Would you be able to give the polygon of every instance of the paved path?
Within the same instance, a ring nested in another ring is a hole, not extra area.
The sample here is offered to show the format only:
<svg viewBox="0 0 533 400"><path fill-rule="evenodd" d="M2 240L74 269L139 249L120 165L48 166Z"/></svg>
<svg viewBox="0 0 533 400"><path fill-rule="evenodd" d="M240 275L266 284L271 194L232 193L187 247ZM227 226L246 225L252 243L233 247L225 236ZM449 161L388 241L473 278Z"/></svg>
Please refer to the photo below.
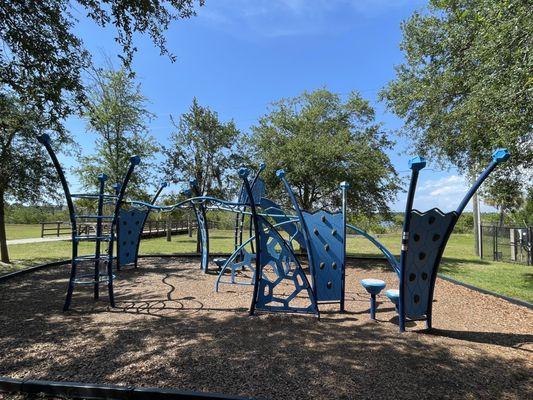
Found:
<svg viewBox="0 0 533 400"><path fill-rule="evenodd" d="M60 237L56 237L34 238L29 238L21 239L7 240L7 245L25 244L36 243L50 242L61 241L70 240L70 236L58 236Z"/></svg>

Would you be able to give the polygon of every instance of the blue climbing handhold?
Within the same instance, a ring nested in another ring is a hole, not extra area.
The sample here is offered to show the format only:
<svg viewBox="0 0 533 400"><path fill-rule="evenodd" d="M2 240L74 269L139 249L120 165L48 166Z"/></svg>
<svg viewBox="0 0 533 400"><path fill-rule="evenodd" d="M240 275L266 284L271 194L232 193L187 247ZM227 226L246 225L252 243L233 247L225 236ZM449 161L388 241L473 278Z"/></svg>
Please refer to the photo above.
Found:
<svg viewBox="0 0 533 400"><path fill-rule="evenodd" d="M140 157L136 155L135 155L130 158L130 163L134 165L139 165L141 161Z"/></svg>
<svg viewBox="0 0 533 400"><path fill-rule="evenodd" d="M492 157L493 161L499 163L507 161L510 157L510 155L509 151L505 148L498 148L493 152Z"/></svg>
<svg viewBox="0 0 533 400"><path fill-rule="evenodd" d="M423 157L417 156L409 160L409 168L414 171L419 171L425 167L426 165L426 161Z"/></svg>

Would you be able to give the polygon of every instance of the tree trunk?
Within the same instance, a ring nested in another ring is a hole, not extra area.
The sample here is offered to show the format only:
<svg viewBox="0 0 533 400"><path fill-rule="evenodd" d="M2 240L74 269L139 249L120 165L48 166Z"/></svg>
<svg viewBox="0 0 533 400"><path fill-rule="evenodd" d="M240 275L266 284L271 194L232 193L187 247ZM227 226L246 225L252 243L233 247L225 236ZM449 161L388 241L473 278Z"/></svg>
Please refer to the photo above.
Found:
<svg viewBox="0 0 533 400"><path fill-rule="evenodd" d="M500 209L499 224L500 229L502 226L503 228L504 222L504 210L503 205Z"/></svg>
<svg viewBox="0 0 533 400"><path fill-rule="evenodd" d="M7 239L5 225L5 209L4 211L5 204L4 193L0 191L0 252L1 256L0 258L3 263L10 263L7 244Z"/></svg>

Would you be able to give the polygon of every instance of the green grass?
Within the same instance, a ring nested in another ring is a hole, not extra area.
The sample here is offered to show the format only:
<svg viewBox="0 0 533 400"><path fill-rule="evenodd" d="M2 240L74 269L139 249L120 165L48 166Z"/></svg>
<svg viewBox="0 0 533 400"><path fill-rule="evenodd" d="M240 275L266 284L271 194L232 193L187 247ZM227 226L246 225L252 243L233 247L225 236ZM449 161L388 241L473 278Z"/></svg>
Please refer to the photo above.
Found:
<svg viewBox="0 0 533 400"><path fill-rule="evenodd" d="M41 224L6 224L6 234L8 240L20 239L33 238L40 238L41 234ZM49 226L52 227L52 225Z"/></svg>
<svg viewBox="0 0 533 400"><path fill-rule="evenodd" d="M474 243L472 235L454 234L450 239L440 268L440 272L461 281L508 296L533 302L533 267L487 260L481 260L473 254ZM33 265L70 258L71 247L69 242L54 242L14 245L9 246L11 259L15 261L12 266L0 265L0 274ZM196 235L190 238L186 235L173 236L171 243L164 238L148 239L141 241L140 254L147 254L196 253ZM227 253L233 251L233 231L227 230L212 230L210 234L210 249L212 253L220 252ZM362 256L380 256L381 252L369 242L361 237L350 237L347 242L348 254ZM398 255L400 250L400 234L379 235L378 240L384 244L393 254ZM80 247L80 254L91 254L94 250L90 243L83 243ZM21 229L20 232L29 232L36 227L31 225L27 230Z"/></svg>

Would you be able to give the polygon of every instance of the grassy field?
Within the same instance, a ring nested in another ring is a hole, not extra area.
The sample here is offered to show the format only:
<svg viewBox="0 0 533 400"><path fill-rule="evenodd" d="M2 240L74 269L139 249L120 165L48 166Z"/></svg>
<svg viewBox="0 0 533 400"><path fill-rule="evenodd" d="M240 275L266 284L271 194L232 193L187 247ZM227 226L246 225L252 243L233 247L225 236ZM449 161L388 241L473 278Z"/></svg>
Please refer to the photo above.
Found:
<svg viewBox="0 0 533 400"><path fill-rule="evenodd" d="M461 281L505 295L533 302L533 267L529 266L485 260L481 260L473 254L474 243L472 235L454 234L450 239L441 265L440 272ZM14 245L8 246L13 265L0 265L0 274L33 265L70 258L71 245L68 241L54 242ZM140 254L147 254L195 253L196 249L196 239L195 234L191 239L186 235L173 236L171 243L164 238L148 239L141 241ZM212 253L220 252L229 254L233 249L233 231L215 230L210 232L210 249ZM349 237L347 244L348 254L367 257L379 257L381 253L370 242L360 237ZM379 235L378 239L394 254L398 256L400 249L400 239L399 234ZM38 224L17 228L10 227L11 238L20 238L27 237L37 231L39 236L40 232ZM89 243L81 243L80 254L89 254L93 252L93 246Z"/></svg>
<svg viewBox="0 0 533 400"><path fill-rule="evenodd" d="M39 238L41 235L41 224L6 224L6 234L8 240L20 239L33 238Z"/></svg>

